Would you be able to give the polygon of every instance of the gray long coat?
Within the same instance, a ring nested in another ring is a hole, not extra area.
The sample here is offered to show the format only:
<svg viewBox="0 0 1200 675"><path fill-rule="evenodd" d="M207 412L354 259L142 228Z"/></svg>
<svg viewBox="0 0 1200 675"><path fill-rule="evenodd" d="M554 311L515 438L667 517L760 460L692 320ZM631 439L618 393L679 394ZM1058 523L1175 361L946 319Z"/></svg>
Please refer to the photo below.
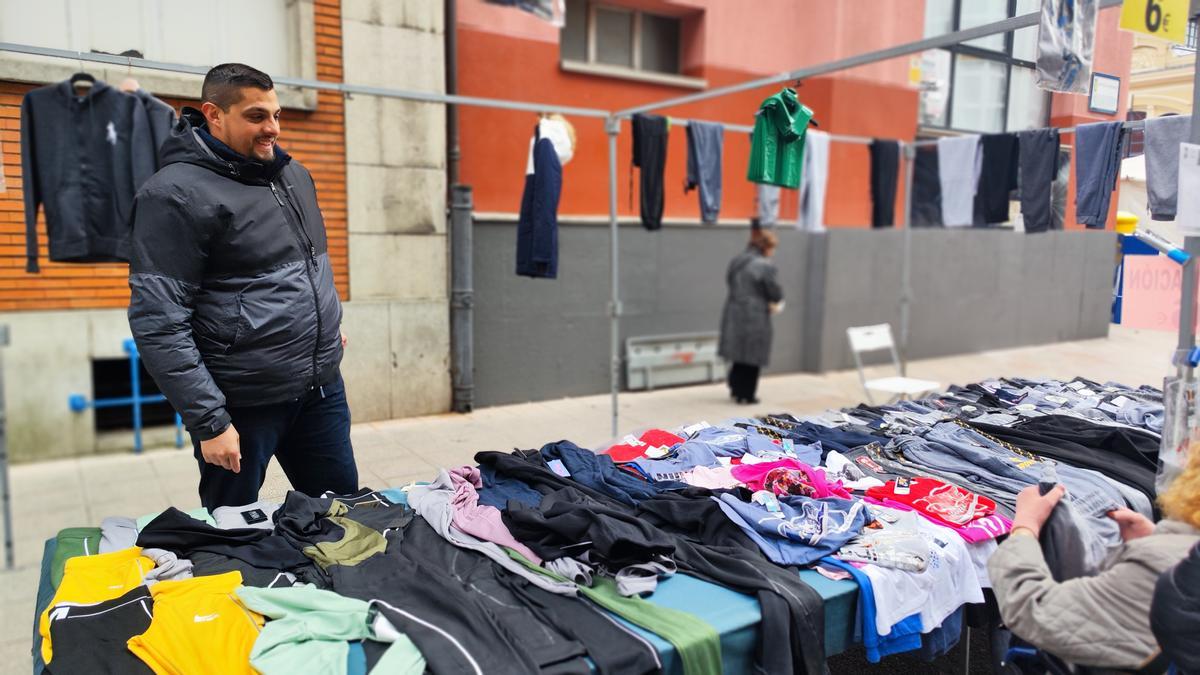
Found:
<svg viewBox="0 0 1200 675"><path fill-rule="evenodd" d="M766 366L769 360L772 338L772 330L769 304L782 301L783 293L776 277L777 270L771 261L754 248L749 247L731 261L727 271L728 296L723 309L719 347L719 354L729 362L760 366Z"/></svg>

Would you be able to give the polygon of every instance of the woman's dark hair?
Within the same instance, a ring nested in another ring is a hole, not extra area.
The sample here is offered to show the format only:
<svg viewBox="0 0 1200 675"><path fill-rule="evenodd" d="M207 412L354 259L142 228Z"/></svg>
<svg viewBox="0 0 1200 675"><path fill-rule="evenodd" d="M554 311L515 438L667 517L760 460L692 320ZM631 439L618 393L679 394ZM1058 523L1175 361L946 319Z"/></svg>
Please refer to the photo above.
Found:
<svg viewBox="0 0 1200 675"><path fill-rule="evenodd" d="M765 253L768 249L773 249L778 245L777 236L773 230L763 228L752 221L749 245Z"/></svg>

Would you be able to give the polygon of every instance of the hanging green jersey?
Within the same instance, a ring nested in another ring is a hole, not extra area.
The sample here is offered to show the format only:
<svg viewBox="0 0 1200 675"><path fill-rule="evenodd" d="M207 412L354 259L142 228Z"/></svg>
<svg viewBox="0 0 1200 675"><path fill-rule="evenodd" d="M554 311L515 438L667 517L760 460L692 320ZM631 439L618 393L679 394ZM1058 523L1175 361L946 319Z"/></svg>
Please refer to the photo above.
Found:
<svg viewBox="0 0 1200 675"><path fill-rule="evenodd" d="M757 114L753 134L747 179L753 182L770 184L795 189L800 185L804 144L807 127L813 116L813 111L801 103L792 89L786 88L763 101Z"/></svg>

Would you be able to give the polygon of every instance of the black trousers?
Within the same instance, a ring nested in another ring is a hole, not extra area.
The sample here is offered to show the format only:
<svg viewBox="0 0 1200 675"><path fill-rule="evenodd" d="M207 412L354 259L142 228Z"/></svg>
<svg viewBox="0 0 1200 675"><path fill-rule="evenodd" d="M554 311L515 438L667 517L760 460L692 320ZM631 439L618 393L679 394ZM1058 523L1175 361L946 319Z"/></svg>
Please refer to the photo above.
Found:
<svg viewBox="0 0 1200 675"><path fill-rule="evenodd" d="M870 144L870 187L872 199L872 226L876 228L894 226L894 212L900 161L900 145L895 141L875 140Z"/></svg>
<svg viewBox="0 0 1200 675"><path fill-rule="evenodd" d="M1020 204L1026 233L1042 232L1054 229L1052 198L1052 183L1057 173L1060 142L1058 131L1054 129L1040 129L1020 132L1019 139Z"/></svg>
<svg viewBox="0 0 1200 675"><path fill-rule="evenodd" d="M753 400L755 397L761 367L747 364L734 363L728 373L728 384L732 395L738 399Z"/></svg>
<svg viewBox="0 0 1200 675"><path fill-rule="evenodd" d="M661 228L664 205L664 174L667 155L668 123L664 116L635 114L632 121L633 139L633 165L640 167L640 211L642 224L645 229L653 231Z"/></svg>
<svg viewBox="0 0 1200 675"><path fill-rule="evenodd" d="M268 405L226 408L240 437L241 463L239 474L205 462L200 451L200 442L193 437L194 454L200 469L199 491L202 505L209 510L221 506L238 506L256 501L272 457L279 461L293 488L314 497L328 491L347 495L358 489L358 475L350 437L351 416L346 397L344 382L340 374L332 382L308 393L296 400Z"/></svg>

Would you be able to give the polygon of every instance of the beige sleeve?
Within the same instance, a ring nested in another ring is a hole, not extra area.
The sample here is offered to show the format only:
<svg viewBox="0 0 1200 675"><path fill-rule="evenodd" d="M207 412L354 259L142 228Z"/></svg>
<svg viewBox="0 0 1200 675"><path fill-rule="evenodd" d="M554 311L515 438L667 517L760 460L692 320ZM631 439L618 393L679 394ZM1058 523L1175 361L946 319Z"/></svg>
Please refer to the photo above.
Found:
<svg viewBox="0 0 1200 675"><path fill-rule="evenodd" d="M1149 611L1156 576L1153 571L1138 563L1120 559L1111 567L1097 576L1070 580L1062 583L1055 582L1045 561L1038 541L1030 536L1013 535L995 551L989 561L988 568L1003 620L1012 632L1039 648L1074 664L1116 668L1137 668L1155 653L1156 644L1149 626Z"/></svg>

